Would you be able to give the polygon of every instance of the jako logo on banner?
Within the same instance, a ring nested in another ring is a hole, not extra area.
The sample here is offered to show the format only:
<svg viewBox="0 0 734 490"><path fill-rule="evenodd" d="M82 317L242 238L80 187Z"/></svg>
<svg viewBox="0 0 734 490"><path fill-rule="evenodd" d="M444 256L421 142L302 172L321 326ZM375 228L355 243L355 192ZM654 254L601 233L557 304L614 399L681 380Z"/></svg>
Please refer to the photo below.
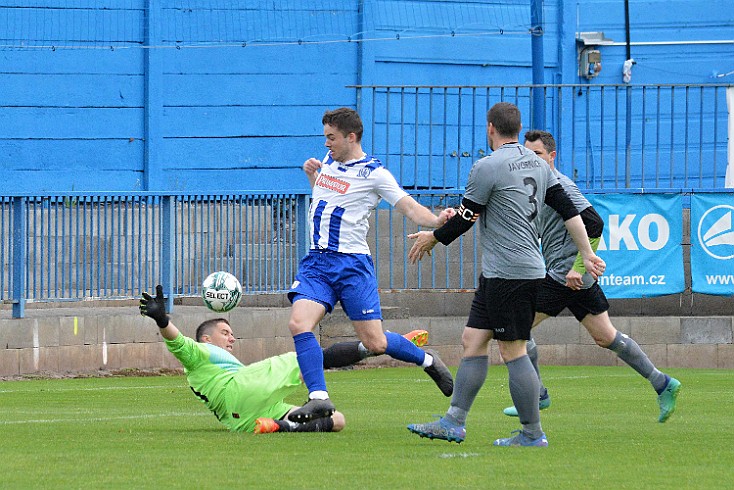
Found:
<svg viewBox="0 0 734 490"><path fill-rule="evenodd" d="M634 230L633 225L637 216L636 214L625 215L621 223L619 214L609 214L607 224L609 240L607 245L603 235L598 249L613 251L622 249L621 244L624 243L625 250L639 250L640 246L644 249L653 251L662 249L667 245L670 237L670 226L666 218L660 214L652 213L641 216ZM633 232L636 231L637 241Z"/></svg>
<svg viewBox="0 0 734 490"><path fill-rule="evenodd" d="M685 281L683 269L682 230L682 194L619 194L591 195L589 200L605 222L598 254L607 262L606 273L600 279L600 284L609 298L639 298L675 294L685 290Z"/></svg>
<svg viewBox="0 0 734 490"><path fill-rule="evenodd" d="M729 205L719 205L711 208L706 211L701 218L698 224L698 236L699 242L703 250L711 257L721 260L726 260L734 258L734 229L732 226L732 217L734 213L734 207Z"/></svg>

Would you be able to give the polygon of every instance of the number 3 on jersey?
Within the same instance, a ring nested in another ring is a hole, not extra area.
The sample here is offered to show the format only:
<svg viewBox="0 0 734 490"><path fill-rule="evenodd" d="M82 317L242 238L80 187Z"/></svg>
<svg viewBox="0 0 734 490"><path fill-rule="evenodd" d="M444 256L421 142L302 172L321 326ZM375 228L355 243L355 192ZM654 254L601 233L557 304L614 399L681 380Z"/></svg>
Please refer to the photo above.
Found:
<svg viewBox="0 0 734 490"><path fill-rule="evenodd" d="M529 202L533 205L533 210L530 215L526 216L529 222L532 222L538 214L538 203L536 198L537 190L537 184L534 178L528 177L523 178L523 182L526 186L531 187L531 191L528 197Z"/></svg>

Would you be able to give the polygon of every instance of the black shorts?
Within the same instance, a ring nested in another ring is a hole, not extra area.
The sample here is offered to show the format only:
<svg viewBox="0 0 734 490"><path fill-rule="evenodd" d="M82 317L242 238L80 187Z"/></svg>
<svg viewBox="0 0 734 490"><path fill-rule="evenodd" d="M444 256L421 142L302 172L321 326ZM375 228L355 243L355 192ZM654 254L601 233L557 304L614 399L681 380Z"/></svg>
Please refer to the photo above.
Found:
<svg viewBox="0 0 734 490"><path fill-rule="evenodd" d="M468 327L486 330L493 330L495 339L504 341L523 340L529 340L535 313L537 290L543 279L512 279L486 278L481 276L479 280L479 286L475 293L467 323Z"/></svg>
<svg viewBox="0 0 734 490"><path fill-rule="evenodd" d="M605 295L597 281L588 289L574 290L554 280L550 276L546 276L538 290L536 311L554 317L561 313L564 308L568 308L578 321L582 321L588 314L598 315L609 310L609 304Z"/></svg>

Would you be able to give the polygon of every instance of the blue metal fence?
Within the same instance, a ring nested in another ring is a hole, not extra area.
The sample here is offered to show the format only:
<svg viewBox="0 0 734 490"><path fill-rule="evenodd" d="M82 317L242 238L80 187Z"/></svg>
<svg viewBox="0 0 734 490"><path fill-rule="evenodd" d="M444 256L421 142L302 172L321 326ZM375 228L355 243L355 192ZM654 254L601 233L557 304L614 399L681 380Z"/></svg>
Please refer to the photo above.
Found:
<svg viewBox="0 0 734 490"><path fill-rule="evenodd" d="M480 268L478 241L479 227L474 227L454 242L451 247L435 247L431 256L427 256L417 264L409 264L407 255L414 242L407 236L421 229L398 212L386 205L381 205L371 219L371 225L368 240L378 272L378 286L384 290L393 289L441 289L456 290L471 289L475 287ZM447 207L458 207L463 191L462 189L444 189L439 191L411 190L412 196L436 214Z"/></svg>
<svg viewBox="0 0 734 490"><path fill-rule="evenodd" d="M522 110L524 129L545 129L553 133L558 143L558 164L561 171L576 181L580 188L590 190L644 189L709 190L723 189L727 162L728 116L726 90L734 86L721 84L617 85L565 85L490 86L358 86L360 110L371 138L368 146L374 154L384 156L384 161L405 187L417 189L451 188L463 185L474 161L489 152L485 132L487 110L497 102L506 101L516 104ZM540 90L544 104L545 121L533 120L535 96Z"/></svg>
<svg viewBox="0 0 734 490"><path fill-rule="evenodd" d="M26 302L133 298L159 283L164 284L170 302L174 297L199 295L201 282L210 273L217 270L228 270L240 279L245 293L277 292L286 290L291 284L298 261L307 249L307 236L296 223L306 223L307 196L302 194L255 193L214 195L147 193L111 194L22 195L0 197L0 258L3 264L0 279L0 299L13 304L13 316L22 318Z"/></svg>
<svg viewBox="0 0 734 490"><path fill-rule="evenodd" d="M472 162L488 153L485 134L485 112L496 101L507 100L517 103L525 117L532 117L532 90L544 90L546 107L544 126L557 136L561 169L587 191L705 191L723 189L726 168L727 116L724 85L689 86L622 86L558 85L517 87L360 87L361 110L367 126L365 147L380 158L411 194L435 211L458 204ZM169 298L199 295L202 279L214 270L228 270L240 278L246 293L283 292L292 284L298 261L307 251L306 217L309 194L265 192L202 194L164 192L29 194L0 196L0 300L13 305L13 316L23 317L26 302L76 301L90 299L134 298L161 282ZM419 229L389 207L381 206L371 219L370 241L381 289L435 288L446 289L472 289L478 275L478 250L475 229L461 238L458 246L435 248L433 256L415 266L406 263L411 243L407 235ZM526 128L541 127L531 120L524 123Z"/></svg>
<svg viewBox="0 0 734 490"><path fill-rule="evenodd" d="M171 307L174 298L199 296L202 279L215 270L227 270L240 278L245 294L287 292L295 276L298 262L308 249L307 208L310 195L269 193L177 194L146 193L78 193L62 195L25 195L0 197L0 258L2 265L0 276L0 299L12 305L14 318L24 316L26 303L66 301L132 299L161 282ZM428 288L473 289L478 272L477 238L473 230L458 241L460 247L452 247L451 253L444 247L416 266L407 263L407 254L412 244L407 235L418 230L417 226L388 206L380 206L372 216L369 240L377 266L380 287L384 289ZM435 212L458 203L462 190L446 190L436 192L416 191L413 195Z"/></svg>

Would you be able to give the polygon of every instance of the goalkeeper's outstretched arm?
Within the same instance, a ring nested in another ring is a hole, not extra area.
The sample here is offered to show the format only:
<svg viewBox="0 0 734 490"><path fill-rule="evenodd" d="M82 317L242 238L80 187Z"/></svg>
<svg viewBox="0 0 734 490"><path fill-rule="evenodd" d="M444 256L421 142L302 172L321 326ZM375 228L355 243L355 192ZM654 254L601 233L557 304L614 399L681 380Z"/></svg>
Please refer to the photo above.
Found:
<svg viewBox="0 0 734 490"><path fill-rule="evenodd" d="M168 340L173 340L178 337L179 331L175 325L171 323L166 311L162 285L156 285L156 297L151 297L148 292L143 292L139 307L141 314L154 320L159 328L162 336Z"/></svg>

